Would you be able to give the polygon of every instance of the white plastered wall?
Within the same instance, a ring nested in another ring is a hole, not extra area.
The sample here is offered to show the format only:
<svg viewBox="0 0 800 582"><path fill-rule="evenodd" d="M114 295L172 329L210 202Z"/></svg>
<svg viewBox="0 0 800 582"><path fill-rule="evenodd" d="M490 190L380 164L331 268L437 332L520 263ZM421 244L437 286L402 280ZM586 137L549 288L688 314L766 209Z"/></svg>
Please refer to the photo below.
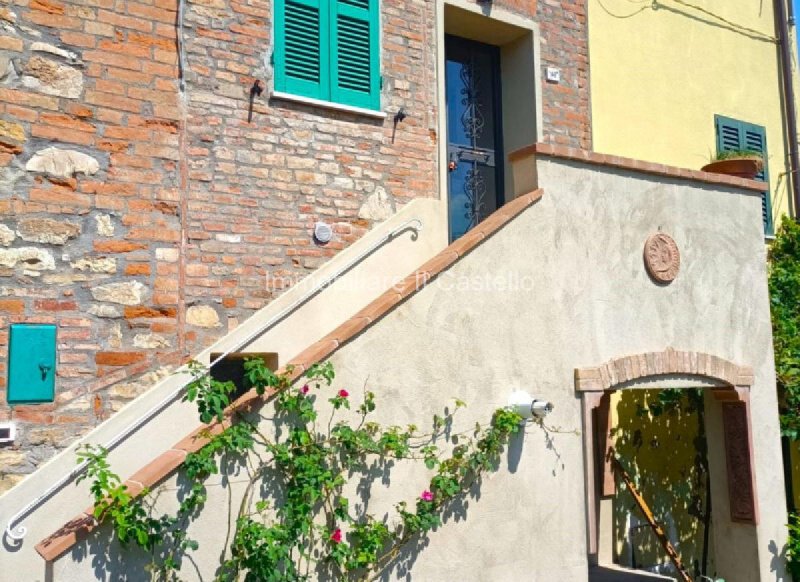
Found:
<svg viewBox="0 0 800 582"><path fill-rule="evenodd" d="M545 189L544 197L426 287L336 352L331 358L337 369L336 388L346 387L356 399L365 383L378 397L378 420L388 424L413 423L421 427L455 397L470 403L461 421L466 428L505 404L510 391L520 387L556 404L547 424L567 430L581 428L581 409L574 385L574 370L626 355L672 348L713 354L755 369L755 382L751 395L755 468L761 521L757 527L729 522L725 479L714 483L714 519L718 573L729 582L749 582L785 579L780 553L785 541L785 513L764 252L758 196L736 190L546 159L538 161L539 185ZM414 580L516 581L587 580L582 436L556 433L549 441L537 427L529 427L524 436L513 440L496 473L487 476L477 496L468 498L467 508L433 534L421 550L407 556ZM230 523L225 509L241 487L215 483L206 510L190 530L203 548L182 571L188 580L212 573ZM120 573L123 556L102 531L53 564L55 580L88 580L94 576L91 551L102 550L109 580ZM642 260L643 241L659 227L675 239L682 255L681 272L670 286L658 286L648 278ZM431 476L423 468L400 466L391 475L391 486L374 490L369 505L379 516L397 499L414 500ZM723 475L721 446L711 443L712 473ZM29 555L12 566L42 573L45 566ZM709 416L709 434L721 434L713 408ZM125 567L131 572L138 562L126 556ZM402 578L395 571L387 579Z"/></svg>

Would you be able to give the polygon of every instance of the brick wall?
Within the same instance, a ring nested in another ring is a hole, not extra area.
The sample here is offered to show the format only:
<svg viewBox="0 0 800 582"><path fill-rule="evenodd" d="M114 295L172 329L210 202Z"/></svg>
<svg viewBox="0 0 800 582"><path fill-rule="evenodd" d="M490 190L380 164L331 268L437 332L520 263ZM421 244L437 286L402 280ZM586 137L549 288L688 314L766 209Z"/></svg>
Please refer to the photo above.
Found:
<svg viewBox="0 0 800 582"><path fill-rule="evenodd" d="M374 208L398 208L415 196L436 196L435 67L430 47L434 33L433 5L429 0L383 0L382 63L383 87L380 103L388 118L383 120L267 98L272 85L271 5L267 2L230 3L219 9L216 0L191 2L185 18L189 81L186 137L188 177L184 299L188 307L203 308L207 327L190 326L186 338L190 346L209 343L223 329L234 326L267 302L287 284L304 276L364 232L376 217ZM337 237L326 246L315 245L310 234L317 219L333 223ZM267 90L253 104L252 123L248 123L250 90L256 80L264 81ZM392 117L402 106L409 116L394 129Z"/></svg>
<svg viewBox="0 0 800 582"><path fill-rule="evenodd" d="M493 4L538 22L541 38L540 51L542 85L541 89L542 97L544 142L591 150L591 131L587 21L586 14L586 0L495 0ZM546 81L545 72L546 67L555 67L561 71L561 81L557 84Z"/></svg>
<svg viewBox="0 0 800 582"><path fill-rule="evenodd" d="M433 3L428 0L382 0L382 119L271 99L271 3L266 0L187 0L184 22L186 91L179 92L175 0L17 0L0 8L0 419L18 422L18 442L0 449L0 493L154 383L158 378L224 333L415 196L437 195L437 119ZM585 24L582 2L551 3L497 0L523 15L535 10L543 30L542 63L562 67L563 84L544 86L545 132L552 141L585 147L589 140ZM7 407L5 394L7 325L18 322L44 322L58 325L58 375L55 404ZM310 235L317 220L332 223L336 237L327 245L317 245ZM257 80L268 90L250 104L250 89ZM402 106L409 116L395 128L391 118Z"/></svg>
<svg viewBox="0 0 800 582"><path fill-rule="evenodd" d="M570 146L588 150L592 149L589 79L589 68L586 0L493 0L493 5L533 20L539 25L541 39L540 50L541 65L544 142ZM558 84L545 81L545 70L548 66L561 70L561 80Z"/></svg>
<svg viewBox="0 0 800 582"><path fill-rule="evenodd" d="M548 83L542 71L543 126L545 142L576 147L587 150L592 150L588 43L586 5L586 0L539 0L533 2L536 6L536 19L540 27L541 39L541 64L543 68L555 67L561 70L561 80L559 84ZM524 0L508 0L518 4Z"/></svg>

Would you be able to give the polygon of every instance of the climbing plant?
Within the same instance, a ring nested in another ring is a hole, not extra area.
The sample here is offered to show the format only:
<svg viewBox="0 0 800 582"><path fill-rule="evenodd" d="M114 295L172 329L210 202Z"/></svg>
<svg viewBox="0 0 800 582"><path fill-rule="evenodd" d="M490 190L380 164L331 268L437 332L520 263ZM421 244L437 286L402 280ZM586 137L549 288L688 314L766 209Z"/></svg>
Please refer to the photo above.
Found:
<svg viewBox="0 0 800 582"><path fill-rule="evenodd" d="M100 523L109 523L122 546L137 546L151 553L150 573L154 579L172 579L186 553L198 549L199 543L187 536L187 525L202 509L207 497L205 481L231 461L247 468L247 486L235 517L235 526L216 575L219 580L243 579L247 581L290 582L320 577L341 580L373 580L397 560L405 546L439 526L450 504L480 484L483 473L495 469L509 437L520 430L521 416L509 410L497 409L486 426L478 424L468 430L456 431L453 424L456 412L466 404L460 401L433 418L432 429L423 433L415 426L383 426L371 419L376 407L375 394L365 389L357 404L347 389L333 389L335 373L331 363L311 366L302 385L292 385L289 373L278 375L267 368L262 360L254 358L245 361L246 383L262 395L268 390L278 390L271 418L260 413L234 413L233 423L217 435L208 430L209 443L187 457L182 470L189 484L175 514L156 515L153 492L146 490L139 496L132 495L110 467L105 449L89 445L80 450L80 460L89 463L82 479L89 479L95 502L94 516ZM396 461L417 462L433 475L413 502L402 500L394 504L395 515L379 518L366 511L366 504L353 501L350 493L374 478L376 468L385 469ZM183 399L195 403L202 422L223 421L235 385L213 379L206 368L195 362L188 367L192 377Z"/></svg>
<svg viewBox="0 0 800 582"><path fill-rule="evenodd" d="M769 285L777 385L781 408L780 422L783 435L793 440L800 440L800 225L787 217L784 217L769 250Z"/></svg>
<svg viewBox="0 0 800 582"><path fill-rule="evenodd" d="M784 216L769 250L769 285L776 375L780 412L780 422L782 435L794 441L800 440L800 224ZM795 580L800 579L800 521L796 514L790 517L787 557L789 568Z"/></svg>

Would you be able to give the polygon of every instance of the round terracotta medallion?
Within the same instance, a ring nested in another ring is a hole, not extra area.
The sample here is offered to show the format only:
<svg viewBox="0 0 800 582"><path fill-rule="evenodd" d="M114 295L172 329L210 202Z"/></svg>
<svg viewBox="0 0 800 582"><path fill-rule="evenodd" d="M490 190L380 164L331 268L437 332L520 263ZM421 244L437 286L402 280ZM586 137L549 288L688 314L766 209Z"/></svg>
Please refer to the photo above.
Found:
<svg viewBox="0 0 800 582"><path fill-rule="evenodd" d="M669 235L662 233L657 233L650 236L647 240L644 247L644 258L646 267L648 272L652 278L661 283L668 283L674 280L678 273L680 266L680 254L677 246L675 242Z"/></svg>

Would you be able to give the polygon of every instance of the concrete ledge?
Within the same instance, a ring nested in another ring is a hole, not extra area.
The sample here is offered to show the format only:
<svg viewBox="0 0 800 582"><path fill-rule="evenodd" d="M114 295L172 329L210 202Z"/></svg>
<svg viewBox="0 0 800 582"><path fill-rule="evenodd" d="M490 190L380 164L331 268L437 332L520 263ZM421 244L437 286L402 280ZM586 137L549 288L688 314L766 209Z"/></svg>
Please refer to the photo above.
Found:
<svg viewBox="0 0 800 582"><path fill-rule="evenodd" d="M653 163L635 159L598 153L571 147L554 144L536 143L511 152L508 157L510 162L514 163L536 155L572 160L594 165L598 165L678 179L695 181L750 190L760 193L767 189L768 185L764 182L725 175Z"/></svg>
<svg viewBox="0 0 800 582"><path fill-rule="evenodd" d="M640 570L636 570L625 568L615 565L600 565L589 568L589 582L650 582L659 580L674 582L674 578L669 576L662 575Z"/></svg>

